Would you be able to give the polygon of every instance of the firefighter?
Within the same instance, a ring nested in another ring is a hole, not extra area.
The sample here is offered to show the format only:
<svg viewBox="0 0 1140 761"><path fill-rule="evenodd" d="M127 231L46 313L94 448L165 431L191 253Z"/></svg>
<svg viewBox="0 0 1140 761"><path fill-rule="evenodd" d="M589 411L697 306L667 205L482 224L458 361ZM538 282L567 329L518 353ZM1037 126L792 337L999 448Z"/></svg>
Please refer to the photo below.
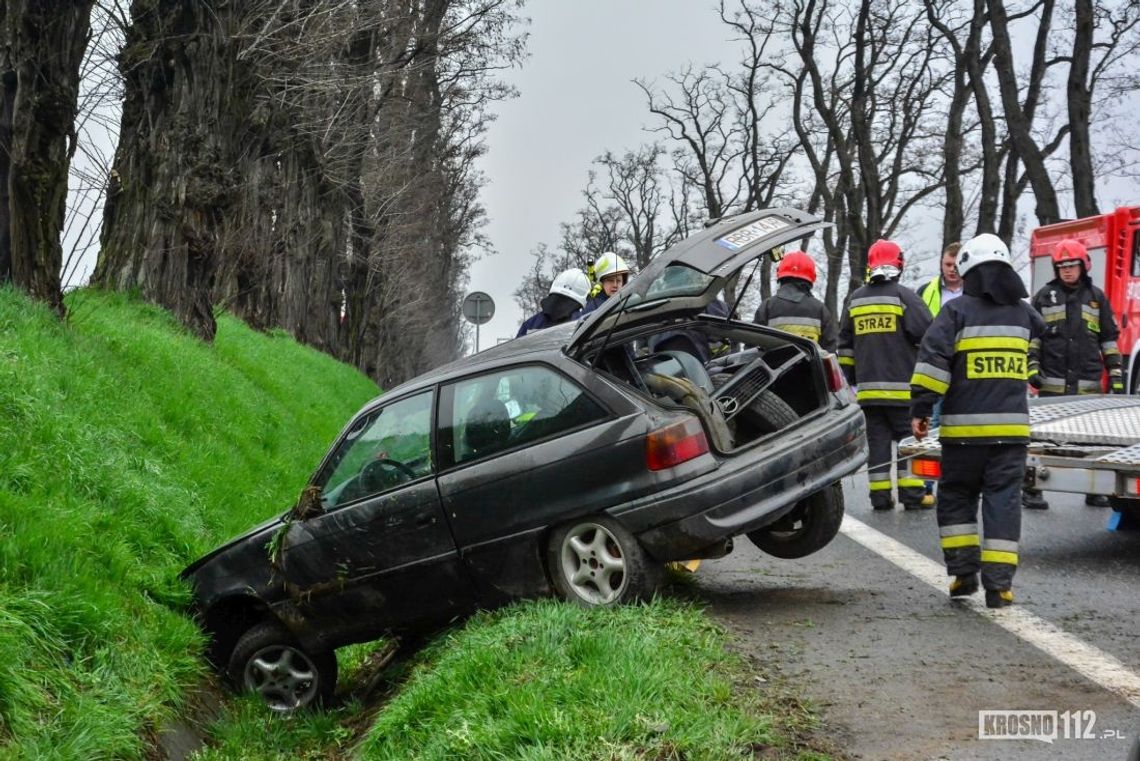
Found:
<svg viewBox="0 0 1140 761"><path fill-rule="evenodd" d="M1005 607L1013 603L1012 580L1017 567L1021 514L1019 495L1024 476L1029 423L1025 385L1029 375L1029 344L1045 331L1045 322L1023 299L1028 295L1011 262L1008 247L996 236L984 233L968 241L958 252L957 267L964 280L964 295L944 306L923 339L912 379L911 428L919 441L927 435L934 402L944 398L941 426L942 469L937 508L940 542L949 575L955 576L950 585L950 597L962 597L977 592L979 570L988 608ZM978 533L977 515L980 495L984 541Z"/></svg>
<svg viewBox="0 0 1140 761"><path fill-rule="evenodd" d="M530 332L560 324L577 318L585 305L590 286L587 276L580 269L572 268L564 271L554 278L547 296L542 299L540 311L525 321L521 326L516 337L520 337Z"/></svg>
<svg viewBox="0 0 1140 761"><path fill-rule="evenodd" d="M1029 382L1044 396L1101 393L1101 374L1107 369L1110 392L1123 393L1120 352L1117 346L1118 330L1110 304L1104 292L1092 283L1090 276L1090 258L1084 246L1076 240L1067 239L1059 242L1051 255L1056 277L1040 289L1033 298L1033 306L1043 317L1047 327L1044 335L1030 347ZM1048 509L1048 504L1037 489L1026 489L1023 495L1023 506L1032 509ZM1089 494L1084 501L1091 506L1108 506L1107 497Z"/></svg>
<svg viewBox="0 0 1140 761"><path fill-rule="evenodd" d="M962 295L963 282L956 268L957 254L961 247L960 243L954 242L944 248L940 263L940 274L918 289L917 293L927 306L933 317L937 317L942 305ZM933 491L934 481L925 481L924 504L934 505ZM941 402L937 402L934 407L931 419L931 428L940 426Z"/></svg>
<svg viewBox="0 0 1140 761"><path fill-rule="evenodd" d="M796 250L787 254L781 259L777 268L778 289L775 295L762 303L755 314L754 322L776 328L811 339L827 351L836 352L838 335L836 323L827 307L812 294L812 287L816 279L816 268L814 262L806 252Z"/></svg>
<svg viewBox="0 0 1140 761"><path fill-rule="evenodd" d="M628 281L630 273L629 267L623 259L614 252L605 252L597 260L594 265L594 272L596 283L591 291L582 314L587 314L595 310L607 299L617 293Z"/></svg>
<svg viewBox="0 0 1140 761"><path fill-rule="evenodd" d="M893 510L891 471L894 459L893 444L909 434L910 381L918 346L932 319L929 310L913 291L897 283L903 268L903 252L896 242L878 239L868 250L869 283L854 292L842 317L838 345L839 361L856 392L866 418L870 465L868 471L871 504L874 510ZM931 506L923 504L924 482L920 479L905 477L900 472L897 497L905 509L919 509Z"/></svg>

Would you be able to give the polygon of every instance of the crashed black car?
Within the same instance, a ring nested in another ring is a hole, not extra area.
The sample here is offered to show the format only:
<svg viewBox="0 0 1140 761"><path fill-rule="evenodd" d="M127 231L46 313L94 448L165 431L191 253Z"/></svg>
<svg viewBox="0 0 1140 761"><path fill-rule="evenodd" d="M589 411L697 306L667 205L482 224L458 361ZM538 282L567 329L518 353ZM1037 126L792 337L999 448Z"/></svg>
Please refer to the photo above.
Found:
<svg viewBox="0 0 1140 761"><path fill-rule="evenodd" d="M192 583L197 617L212 640L211 657L238 686L258 692L274 710L292 710L330 698L336 682L335 647L389 635L425 630L471 611L552 592L582 605L612 605L651 594L659 571L667 561L723 556L741 534L777 558L799 558L819 550L836 535L844 512L840 481L865 461L865 421L833 357L799 336L705 313L711 301L756 268L758 258L823 226L822 222L794 210L774 209L724 219L663 253L616 295L583 321L531 334L430 372L371 401L347 424L293 509L204 556L182 573ZM719 352L706 364L671 340L665 352L648 349L662 333L707 342Z"/></svg>

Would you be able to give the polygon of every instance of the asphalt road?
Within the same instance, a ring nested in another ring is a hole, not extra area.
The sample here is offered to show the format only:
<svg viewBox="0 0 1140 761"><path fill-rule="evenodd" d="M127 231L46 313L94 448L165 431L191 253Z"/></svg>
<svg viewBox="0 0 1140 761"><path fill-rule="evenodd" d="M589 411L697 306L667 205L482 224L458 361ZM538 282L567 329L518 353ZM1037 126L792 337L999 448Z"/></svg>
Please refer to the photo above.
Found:
<svg viewBox="0 0 1140 761"><path fill-rule="evenodd" d="M824 718L823 732L851 759L1125 759L1140 730L1140 709L967 606L963 606L842 532L824 551L796 562L767 557L743 538L728 558L705 562L693 580L712 613L740 636L741 646L801 685ZM1021 565L1015 580L1016 608L1030 612L1121 662L1128 671L1140 674L1140 532L1108 532L1105 527L1111 510L1085 507L1081 497L1047 493L1053 509L1023 514ZM872 513L862 476L844 483L848 515L940 564L934 511ZM979 710L1057 711L1056 741L979 739Z"/></svg>

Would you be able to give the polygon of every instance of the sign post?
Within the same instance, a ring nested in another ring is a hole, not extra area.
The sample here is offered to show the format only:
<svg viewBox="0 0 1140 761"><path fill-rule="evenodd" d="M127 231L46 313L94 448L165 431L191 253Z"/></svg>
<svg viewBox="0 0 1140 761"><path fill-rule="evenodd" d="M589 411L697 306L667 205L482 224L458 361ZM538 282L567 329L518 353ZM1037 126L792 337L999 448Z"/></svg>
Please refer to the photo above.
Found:
<svg viewBox="0 0 1140 761"><path fill-rule="evenodd" d="M475 350L478 354L480 339L479 326L487 322L494 316L495 308L494 301L487 293L476 291L468 294L462 303L462 313L465 318L476 326L476 339Z"/></svg>

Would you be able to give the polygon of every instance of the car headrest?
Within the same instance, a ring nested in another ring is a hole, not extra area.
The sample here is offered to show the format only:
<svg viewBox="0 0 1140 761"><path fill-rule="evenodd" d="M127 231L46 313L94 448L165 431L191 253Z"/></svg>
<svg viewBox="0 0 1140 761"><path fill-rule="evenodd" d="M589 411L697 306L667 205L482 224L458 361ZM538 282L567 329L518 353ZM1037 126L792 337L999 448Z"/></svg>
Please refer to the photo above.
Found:
<svg viewBox="0 0 1140 761"><path fill-rule="evenodd" d="M478 455L495 451L504 447L510 435L510 419L506 404L495 398L489 398L480 401L473 407L467 418L464 433L464 441L469 450Z"/></svg>

